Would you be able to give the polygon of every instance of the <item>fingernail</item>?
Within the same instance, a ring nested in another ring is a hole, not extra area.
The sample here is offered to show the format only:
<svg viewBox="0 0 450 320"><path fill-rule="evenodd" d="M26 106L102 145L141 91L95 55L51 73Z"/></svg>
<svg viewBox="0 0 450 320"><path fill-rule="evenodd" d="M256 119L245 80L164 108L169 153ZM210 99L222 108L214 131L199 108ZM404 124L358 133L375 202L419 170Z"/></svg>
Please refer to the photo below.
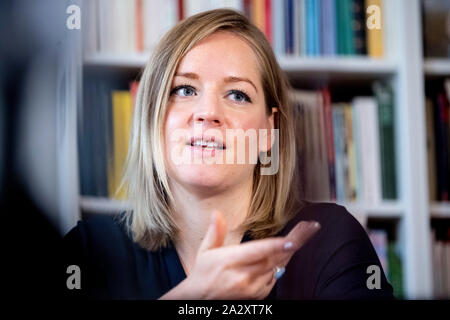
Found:
<svg viewBox="0 0 450 320"><path fill-rule="evenodd" d="M284 244L284 248L285 250L289 250L293 248L293 243L290 241L289 241Z"/></svg>
<svg viewBox="0 0 450 320"><path fill-rule="evenodd" d="M283 267L281 268L277 268L276 271L275 276L276 280L277 280L282 277L285 272L285 268Z"/></svg>
<svg viewBox="0 0 450 320"><path fill-rule="evenodd" d="M320 229L321 226L319 222L315 221L311 221L310 223L309 221L309 226L307 227L315 229Z"/></svg>

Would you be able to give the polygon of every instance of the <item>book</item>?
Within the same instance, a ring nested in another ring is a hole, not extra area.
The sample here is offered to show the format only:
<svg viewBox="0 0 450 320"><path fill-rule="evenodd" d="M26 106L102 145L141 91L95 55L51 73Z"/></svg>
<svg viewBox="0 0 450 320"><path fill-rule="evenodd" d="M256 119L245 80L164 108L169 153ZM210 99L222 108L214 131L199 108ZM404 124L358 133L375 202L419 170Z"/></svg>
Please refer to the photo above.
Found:
<svg viewBox="0 0 450 320"><path fill-rule="evenodd" d="M381 161L382 193L383 199L397 199L397 188L396 165L395 127L394 99L393 92L390 86L377 81L373 85L373 90L377 100L378 107L380 152Z"/></svg>
<svg viewBox="0 0 450 320"><path fill-rule="evenodd" d="M381 58L384 56L383 19L383 8L381 0L365 0L366 24L366 33L367 37L366 42L368 55L373 58Z"/></svg>
<svg viewBox="0 0 450 320"><path fill-rule="evenodd" d="M144 28L143 37L143 44L145 52L154 50L157 44L165 33L178 22L179 14L176 7L181 4L176 0L143 0L143 30Z"/></svg>
<svg viewBox="0 0 450 320"><path fill-rule="evenodd" d="M375 205L381 203L381 173L379 144L378 133L378 106L374 97L364 97L355 97L352 101L353 106L358 125L355 129L358 133L354 134L359 137L360 163L361 168L359 172L358 179L361 186L360 191L364 203Z"/></svg>
<svg viewBox="0 0 450 320"><path fill-rule="evenodd" d="M345 152L345 116L343 108L336 104L332 104L333 126L334 139L335 153L335 168L336 190L336 197L338 202L344 202L346 198L345 186L346 184L344 164Z"/></svg>
<svg viewBox="0 0 450 320"><path fill-rule="evenodd" d="M339 54L344 55L353 55L355 54L353 37L354 38L352 26L353 19L351 5L353 0L336 0L336 19L337 41L337 49Z"/></svg>
<svg viewBox="0 0 450 320"><path fill-rule="evenodd" d="M348 103L344 105L345 119L346 129L345 127L346 135L347 148L348 168L348 185L347 200L353 201L356 200L356 179L357 181L356 172L356 162L354 141L353 126L353 110L352 105Z"/></svg>
<svg viewBox="0 0 450 320"><path fill-rule="evenodd" d="M294 30L293 1L295 0L284 0L284 14L285 20L284 18L285 23L284 24L285 50L285 54L290 55L294 54L294 36L293 32L294 32L293 28Z"/></svg>
<svg viewBox="0 0 450 320"><path fill-rule="evenodd" d="M388 238L387 231L383 229L373 229L369 231L369 238L377 254L386 277L389 277L388 250Z"/></svg>
<svg viewBox="0 0 450 320"><path fill-rule="evenodd" d="M388 274L388 279L393 288L393 293L395 298L400 299L404 299L403 276L403 264L399 253L398 252L396 244L393 242L388 242L387 253L387 257L388 261L387 263L389 267Z"/></svg>
<svg viewBox="0 0 450 320"><path fill-rule="evenodd" d="M114 132L113 167L110 186L109 195L111 198L126 199L127 195L124 188L119 188L122 179L125 161L127 156L131 122L132 106L131 95L129 91L112 91L113 128Z"/></svg>
<svg viewBox="0 0 450 320"><path fill-rule="evenodd" d="M429 197L432 202L438 200L437 193L437 184L436 177L437 173L436 168L436 162L435 137L435 133L433 113L433 104L431 98L426 98L426 104L425 102L426 110L426 130L427 152L427 164L429 184Z"/></svg>
<svg viewBox="0 0 450 320"><path fill-rule="evenodd" d="M434 0L422 0L424 49L425 56L430 57L450 57L450 1Z"/></svg>
<svg viewBox="0 0 450 320"><path fill-rule="evenodd" d="M321 4L321 16L322 26L320 35L321 45L321 53L325 56L334 56L336 53L336 31L335 18L336 14L335 9L335 0L323 0Z"/></svg>
<svg viewBox="0 0 450 320"><path fill-rule="evenodd" d="M272 0L273 15L272 16L273 49L275 54L278 56L283 56L285 51L284 36L284 30L283 26L284 20L283 10L284 6L284 2L279 0Z"/></svg>
<svg viewBox="0 0 450 320"><path fill-rule="evenodd" d="M301 127L304 133L301 144L301 152L303 176L301 180L304 185L304 198L314 201L317 200L330 200L330 185L328 171L328 163L326 143L323 104L323 99L321 91L292 90L290 97L293 103L294 109L301 109L295 113L301 114L301 117L295 117L294 122L301 122Z"/></svg>
<svg viewBox="0 0 450 320"><path fill-rule="evenodd" d="M335 166L335 153L333 131L333 118L331 102L331 95L329 89L326 88L322 90L323 104L324 124L326 145L327 151L328 170L330 190L330 199L336 202L336 189Z"/></svg>
<svg viewBox="0 0 450 320"><path fill-rule="evenodd" d="M272 0L264 0L264 32L269 43L273 46L273 37L272 14L273 16L272 7Z"/></svg>
<svg viewBox="0 0 450 320"><path fill-rule="evenodd" d="M320 4L318 0L305 0L306 20L306 27L307 31L306 36L306 54L309 56L314 56L319 55L321 51L320 48L320 31L319 8Z"/></svg>
<svg viewBox="0 0 450 320"><path fill-rule="evenodd" d="M356 200L360 201L364 201L363 189L363 185L362 164L361 165L362 158L361 141L359 132L360 130L360 126L365 124L359 124L359 117L358 112L360 112L360 109L355 107L355 106L352 100L351 104L352 108L352 120L353 142L354 147L355 169L355 194ZM364 130L364 126L362 129Z"/></svg>
<svg viewBox="0 0 450 320"><path fill-rule="evenodd" d="M446 94L440 91L435 99L434 115L435 121L434 120L435 130L436 155L437 175L437 182L438 200L443 201L449 200L449 170L448 161L449 153L447 141L448 137L447 133L448 121L448 104L446 101Z"/></svg>
<svg viewBox="0 0 450 320"><path fill-rule="evenodd" d="M265 22L265 0L252 0L252 7L251 5L252 10L251 14L252 22L264 33L266 29Z"/></svg>
<svg viewBox="0 0 450 320"><path fill-rule="evenodd" d="M353 34L353 45L355 54L360 55L366 55L367 51L366 44L366 30L365 21L366 23L365 15L366 17L365 11L364 0L353 0L351 5L352 9L352 25L351 23Z"/></svg>

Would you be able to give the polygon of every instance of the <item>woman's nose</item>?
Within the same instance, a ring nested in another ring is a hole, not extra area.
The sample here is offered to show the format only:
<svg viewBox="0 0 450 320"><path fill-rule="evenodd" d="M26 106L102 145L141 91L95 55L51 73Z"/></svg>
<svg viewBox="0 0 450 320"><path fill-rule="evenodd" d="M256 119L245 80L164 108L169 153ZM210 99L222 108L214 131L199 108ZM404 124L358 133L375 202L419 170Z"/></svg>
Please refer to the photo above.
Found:
<svg viewBox="0 0 450 320"><path fill-rule="evenodd" d="M199 100L197 105L195 109L193 118L196 124L200 124L200 123L204 126L213 126L211 127L220 126L223 124L223 112L222 107L219 100L215 94L206 94Z"/></svg>

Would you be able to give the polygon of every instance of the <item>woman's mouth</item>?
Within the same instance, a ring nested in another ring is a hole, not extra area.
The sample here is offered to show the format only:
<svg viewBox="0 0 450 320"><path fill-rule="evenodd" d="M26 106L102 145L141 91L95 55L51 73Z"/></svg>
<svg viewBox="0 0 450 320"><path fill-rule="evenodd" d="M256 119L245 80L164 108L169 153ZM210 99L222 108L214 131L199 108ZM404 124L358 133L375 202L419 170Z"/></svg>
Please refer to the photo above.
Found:
<svg viewBox="0 0 450 320"><path fill-rule="evenodd" d="M225 148L224 144L218 139L214 137L208 137L202 136L204 137L191 137L186 144L190 147L191 151L201 157L215 157L217 152L222 152Z"/></svg>
<svg viewBox="0 0 450 320"><path fill-rule="evenodd" d="M190 141L187 144L195 148L199 148L207 150L221 150L226 149L224 145L220 140L216 140L215 137L201 137L199 138L191 137Z"/></svg>

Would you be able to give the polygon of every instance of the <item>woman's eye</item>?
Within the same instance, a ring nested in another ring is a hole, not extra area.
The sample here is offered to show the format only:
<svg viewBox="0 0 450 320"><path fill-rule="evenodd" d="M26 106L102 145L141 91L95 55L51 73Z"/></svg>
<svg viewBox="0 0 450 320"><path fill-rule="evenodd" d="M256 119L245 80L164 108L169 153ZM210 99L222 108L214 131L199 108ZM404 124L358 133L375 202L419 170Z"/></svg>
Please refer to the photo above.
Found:
<svg viewBox="0 0 450 320"><path fill-rule="evenodd" d="M230 97L235 101L240 103L247 102L251 102L251 100L248 95L241 91L236 90L232 90L230 93Z"/></svg>
<svg viewBox="0 0 450 320"><path fill-rule="evenodd" d="M178 96L184 97L187 96L191 96L195 95L195 90L193 87L189 86L180 86L175 88L171 91L171 95L175 94Z"/></svg>

